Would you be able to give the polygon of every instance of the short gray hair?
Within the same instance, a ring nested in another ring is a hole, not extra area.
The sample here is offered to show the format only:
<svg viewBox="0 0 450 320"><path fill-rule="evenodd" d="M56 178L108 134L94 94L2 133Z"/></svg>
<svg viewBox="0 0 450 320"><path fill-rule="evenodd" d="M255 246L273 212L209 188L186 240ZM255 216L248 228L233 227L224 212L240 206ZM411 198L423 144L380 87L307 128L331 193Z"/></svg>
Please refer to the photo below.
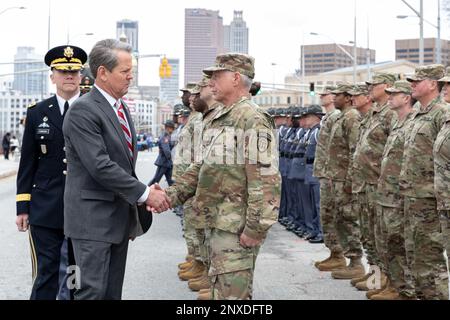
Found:
<svg viewBox="0 0 450 320"><path fill-rule="evenodd" d="M97 71L100 66L104 66L108 71L112 71L116 67L118 63L117 58L117 51L125 51L131 54L132 52L132 48L129 44L113 39L107 39L99 41L95 44L89 55L89 64L90 70L94 78L97 78Z"/></svg>
<svg viewBox="0 0 450 320"><path fill-rule="evenodd" d="M250 90L251 87L253 82L252 79L251 80L248 76L241 74L240 73L242 84L246 89Z"/></svg>

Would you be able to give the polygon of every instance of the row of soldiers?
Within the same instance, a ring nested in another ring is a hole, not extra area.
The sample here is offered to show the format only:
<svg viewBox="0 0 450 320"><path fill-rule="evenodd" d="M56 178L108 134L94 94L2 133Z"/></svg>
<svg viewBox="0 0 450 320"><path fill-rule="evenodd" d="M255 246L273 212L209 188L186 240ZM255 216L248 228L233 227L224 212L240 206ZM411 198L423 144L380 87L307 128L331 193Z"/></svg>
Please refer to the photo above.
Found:
<svg viewBox="0 0 450 320"><path fill-rule="evenodd" d="M275 143L275 137L272 137L274 127L269 116L251 102L251 96L256 95L262 85L254 81L250 88L246 88L249 82L254 76L254 65L253 58L239 54L225 54L217 57L216 66L205 70L201 81L197 83L188 83L185 88L181 89L183 105L174 109L174 120L179 124L171 139L174 143L173 174L174 186L167 190L173 204L183 204L175 210L183 219L183 232L188 252L185 262L179 264L178 276L183 281L188 281L189 289L199 292L198 300L223 299L251 299L253 275L257 255L268 228L276 222L276 209L279 196L279 187L277 167L270 160L268 168L270 172L264 176L259 172L262 165L259 158L256 166L222 163L214 163L220 149L238 153L232 158L238 160L240 149L228 144L229 138L227 131L220 130L225 125L230 129L240 130L245 128L258 131L258 126L263 125L271 133L266 136L258 136L258 150L264 152L261 148L271 149L271 143ZM221 102L215 99L211 81L224 83L232 80L223 81L224 74L242 78L234 84L235 90L248 90L244 94L236 95L231 105L222 102L228 100L222 89L220 93ZM179 120L189 113L186 123ZM260 196L260 189L264 191L263 199ZM192 171L198 171L197 175L192 175ZM241 142L234 138L236 145ZM241 176L246 172L247 178ZM192 179L193 184L188 183Z"/></svg>
<svg viewBox="0 0 450 320"><path fill-rule="evenodd" d="M398 75L387 73L376 74L372 81L355 85L341 84L335 88L328 87L320 94L322 105L326 112L321 122L321 128L317 143L313 174L320 182L320 212L325 244L330 251L328 259L314 263L320 271L331 272L333 279L347 279L359 290L365 291L368 298L374 300L421 299L448 299L448 265L444 252L450 253L450 169L449 164L450 140L450 89L450 70L441 65L418 66L414 75L400 81ZM300 234L303 230L302 217L309 215L303 207L305 191L290 200L293 163L287 173L283 169L283 161L301 156L308 159L301 148L299 155L296 148L285 148L290 140L281 138L280 149L280 167L283 178L283 196L280 214L281 222ZM367 273L362 263L364 249L370 269ZM285 113L278 111L274 117L283 118ZM292 206L297 203L303 203L297 209ZM298 116L294 111L291 116L294 120Z"/></svg>

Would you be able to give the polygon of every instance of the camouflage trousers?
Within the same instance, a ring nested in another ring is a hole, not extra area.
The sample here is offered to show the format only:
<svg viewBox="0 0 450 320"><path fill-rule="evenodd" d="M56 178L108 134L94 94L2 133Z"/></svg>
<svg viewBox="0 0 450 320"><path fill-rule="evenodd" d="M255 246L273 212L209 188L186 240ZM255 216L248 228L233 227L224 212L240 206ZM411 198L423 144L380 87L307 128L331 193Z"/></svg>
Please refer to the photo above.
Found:
<svg viewBox="0 0 450 320"><path fill-rule="evenodd" d="M336 219L335 211L333 205L334 200L334 196L332 192L332 186L330 183L329 179L320 179L320 210L321 222L323 231L324 241L327 248L333 253L341 253L343 250L340 244L337 233L335 223L335 217Z"/></svg>
<svg viewBox="0 0 450 320"><path fill-rule="evenodd" d="M381 257L384 261L386 268L385 272L388 276L392 284L402 295L409 296L414 296L414 287L412 277L411 270L407 262L407 257L405 239L405 226L404 207L389 207L381 205L377 206L378 216L382 218L384 222L383 225L385 227L386 241L386 253Z"/></svg>
<svg viewBox="0 0 450 320"><path fill-rule="evenodd" d="M376 265L381 267L382 263L378 256L377 252L375 232L376 219L377 213L376 213L378 205L376 195L377 191L375 186L367 185L365 191L354 195L354 210L359 213L361 232L361 240L367 256L368 264L371 265Z"/></svg>
<svg viewBox="0 0 450 320"><path fill-rule="evenodd" d="M333 181L331 191L334 196L333 210L335 213L335 226L340 244L344 251L344 256L348 258L362 258L362 247L360 239L360 228L357 214L352 207L352 194L346 193L344 190L344 182Z"/></svg>
<svg viewBox="0 0 450 320"><path fill-rule="evenodd" d="M192 219L193 213L193 209L192 205L193 199L188 199L183 206L183 213L184 211L183 218L184 219L183 226L183 232L187 247L188 254L193 256L195 260L202 261L201 246L201 242L197 235L196 227Z"/></svg>
<svg viewBox="0 0 450 320"><path fill-rule="evenodd" d="M449 297L448 284L448 273L446 263L444 256L443 239L441 231L440 221L435 198L417 198L405 197L405 232L407 261L410 265L414 281L415 291L418 298L427 300L436 299L440 299L447 300Z"/></svg>
<svg viewBox="0 0 450 320"><path fill-rule="evenodd" d="M196 229L196 236L199 241L199 251L201 259L205 266L206 266L208 270L210 266L210 239L211 229Z"/></svg>
<svg viewBox="0 0 450 320"><path fill-rule="evenodd" d="M240 235L216 229L212 229L210 240L210 251L211 265L209 271L209 275L211 279L212 287L212 295L214 300L251 300L253 292L253 279L256 260L259 251L259 247L255 248L243 248L240 244Z"/></svg>
<svg viewBox="0 0 450 320"><path fill-rule="evenodd" d="M448 210L446 211L441 211L439 212L440 216L442 235L443 235L444 247L446 250L448 261L448 268L450 271L450 211Z"/></svg>

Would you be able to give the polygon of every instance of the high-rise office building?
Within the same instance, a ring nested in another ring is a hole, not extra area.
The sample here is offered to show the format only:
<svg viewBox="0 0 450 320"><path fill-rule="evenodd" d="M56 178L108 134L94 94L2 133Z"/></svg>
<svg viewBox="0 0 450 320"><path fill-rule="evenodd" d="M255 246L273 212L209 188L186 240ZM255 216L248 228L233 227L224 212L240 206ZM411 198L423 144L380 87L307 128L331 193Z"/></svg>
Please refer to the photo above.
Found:
<svg viewBox="0 0 450 320"><path fill-rule="evenodd" d="M224 45L223 28L223 20L218 11L214 11L203 9L185 9L185 62L184 79L185 83L199 81L202 77L202 70L206 67L211 66L214 62L217 55L224 52L223 45Z"/></svg>
<svg viewBox="0 0 450 320"><path fill-rule="evenodd" d="M132 46L133 50L135 53L139 52L139 25L138 21L134 21L125 19L117 22L116 27L116 32L117 38L118 40L124 37L125 35L126 39L127 43L128 43Z"/></svg>
<svg viewBox="0 0 450 320"><path fill-rule="evenodd" d="M48 72L49 68L45 65L43 56L35 53L35 47L18 47L14 59L14 73L13 90L19 91L26 95L37 95L39 94L43 97L47 95L49 90L48 85Z"/></svg>
<svg viewBox="0 0 450 320"><path fill-rule="evenodd" d="M236 52L241 53L248 54L249 32L246 23L243 19L243 11L234 11L234 16L233 20L230 24L224 26L224 47L225 51L230 52Z"/></svg>
<svg viewBox="0 0 450 320"><path fill-rule="evenodd" d="M406 60L414 63L419 64L420 60L419 53L419 39L404 39L400 40L396 40L396 60ZM424 41L424 64L434 64L438 62L438 50L437 46L438 42L436 38L425 38ZM441 63L447 66L450 64L450 41L441 39Z"/></svg>
<svg viewBox="0 0 450 320"><path fill-rule="evenodd" d="M352 57L353 55L354 46L342 45L339 47L337 44L321 44L317 45L306 45L302 46L302 52L304 49L305 71L305 75L314 75L342 68L353 66L353 60L341 49L345 49ZM357 50L357 64L360 65L367 64L367 59L370 53L370 63L374 65L377 51L358 47Z"/></svg>

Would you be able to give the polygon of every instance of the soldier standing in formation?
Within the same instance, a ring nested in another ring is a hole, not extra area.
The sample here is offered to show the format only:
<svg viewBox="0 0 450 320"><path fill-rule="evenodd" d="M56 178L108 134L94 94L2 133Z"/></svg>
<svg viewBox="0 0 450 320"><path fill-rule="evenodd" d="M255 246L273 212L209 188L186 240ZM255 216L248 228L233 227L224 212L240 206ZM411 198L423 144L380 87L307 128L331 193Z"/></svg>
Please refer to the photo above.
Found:
<svg viewBox="0 0 450 320"><path fill-rule="evenodd" d="M406 78L412 84L412 97L418 101L415 111L406 129L407 133L405 143L404 154L400 178L401 193L405 198L405 205L404 209L406 217L405 234L407 247L406 249L407 259L412 271L416 296L420 299L448 299L448 273L444 254L444 250L436 196L434 188L434 170L433 147L439 132L444 126L449 113L449 106L440 98L440 90L443 84L438 82L444 75L444 67L440 65L430 65L417 68L414 76Z"/></svg>

